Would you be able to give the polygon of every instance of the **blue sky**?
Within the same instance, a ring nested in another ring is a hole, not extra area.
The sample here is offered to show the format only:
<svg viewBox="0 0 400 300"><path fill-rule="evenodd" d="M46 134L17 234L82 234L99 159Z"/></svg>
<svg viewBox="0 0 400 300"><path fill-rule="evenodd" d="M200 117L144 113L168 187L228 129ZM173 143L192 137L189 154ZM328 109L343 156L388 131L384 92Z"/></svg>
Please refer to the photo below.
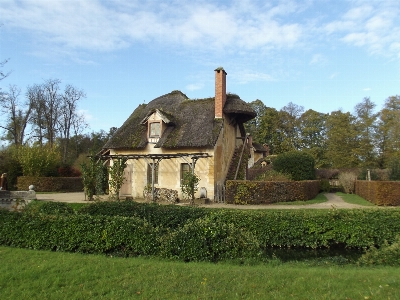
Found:
<svg viewBox="0 0 400 300"><path fill-rule="evenodd" d="M107 130L113 126L119 127L138 105L175 90L181 90L190 98L206 98L214 95L214 69L222 65L227 73L227 90L238 95L248 103L259 98L267 106L279 109L291 102L321 112L328 113L338 109L353 112L355 105L367 97L377 104L377 110L381 109L386 98L400 93L400 2L396 0L360 0L259 1L255 0L223 1L128 1L124 0L106 1L47 0L23 1L0 0L0 60L10 59L2 71L12 71L9 77L0 82L0 87L4 90L11 84L18 85L24 94L27 86L40 83L47 79L55 78L84 90L87 96L80 104L80 110L84 113L92 131Z"/></svg>

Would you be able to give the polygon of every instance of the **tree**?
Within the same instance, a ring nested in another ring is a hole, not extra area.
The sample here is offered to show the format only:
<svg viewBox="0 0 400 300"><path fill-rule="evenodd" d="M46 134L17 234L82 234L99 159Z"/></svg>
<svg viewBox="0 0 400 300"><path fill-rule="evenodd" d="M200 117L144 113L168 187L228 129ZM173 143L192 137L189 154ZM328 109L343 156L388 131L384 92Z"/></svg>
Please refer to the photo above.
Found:
<svg viewBox="0 0 400 300"><path fill-rule="evenodd" d="M376 139L378 147L379 165L381 167L387 167L390 161L394 157L400 157L400 96L392 96L386 99L384 107L379 113L378 117L379 117L377 128Z"/></svg>
<svg viewBox="0 0 400 300"><path fill-rule="evenodd" d="M267 108L261 100L257 99L257 100L250 102L249 104L254 110L257 114L257 116L253 119L245 123L245 128L247 133L248 133L253 137L253 141L257 142L258 143L265 143L265 142L260 131L261 121L266 112Z"/></svg>
<svg viewBox="0 0 400 300"><path fill-rule="evenodd" d="M282 136L282 151L300 150L300 126L299 119L301 115L304 111L304 107L295 104L291 102L282 108L279 112L280 129L280 133Z"/></svg>
<svg viewBox="0 0 400 300"><path fill-rule="evenodd" d="M200 179L194 172L190 171L184 173L181 186L181 190L184 197L185 198L190 200L190 205L194 205L195 192L198 190L198 184L200 180Z"/></svg>
<svg viewBox="0 0 400 300"><path fill-rule="evenodd" d="M326 157L331 167L336 168L350 168L358 166L359 162L356 151L358 147L357 138L357 133L355 123L355 117L348 112L344 113L339 110L331 113L328 117L326 122L327 130L327 146Z"/></svg>
<svg viewBox="0 0 400 300"><path fill-rule="evenodd" d="M125 158L119 158L121 159L117 159L113 160L113 163L109 170L110 177L109 181L110 189L110 194L112 194L112 198L119 200L119 192L125 180L124 173L125 167L126 169L127 163L126 165L127 159Z"/></svg>
<svg viewBox="0 0 400 300"><path fill-rule="evenodd" d="M63 151L62 155L63 163L67 163L67 157L71 131L77 132L83 125L85 123L81 115L77 114L77 103L81 98L85 97L85 93L81 90L79 90L74 87L70 85L67 85L61 97L62 100L60 106L60 116L58 120L59 131L61 136L62 151Z"/></svg>
<svg viewBox="0 0 400 300"><path fill-rule="evenodd" d="M83 163L81 164L83 184L85 193L88 197L88 200L91 201L94 199L94 195L101 193L102 187L102 183L100 179L99 181L100 176L98 175L102 173L103 166L101 161L97 159L93 154L87 163Z"/></svg>
<svg viewBox="0 0 400 300"><path fill-rule="evenodd" d="M0 97L1 113L6 116L5 122L5 126L0 126L7 131L5 139L10 141L17 147L24 144L25 138L25 133L31 113L33 104L28 98L27 102L23 103L19 100L20 90L15 85L11 85L8 92L4 94Z"/></svg>
<svg viewBox="0 0 400 300"><path fill-rule="evenodd" d="M43 147L37 146L22 146L18 148L17 153L18 160L22 168L23 174L25 176L43 177L55 175L57 172L57 168L60 164L60 157L58 149L47 146Z"/></svg>
<svg viewBox="0 0 400 300"><path fill-rule="evenodd" d="M11 72L5 73L3 72L2 69L4 66L8 61L8 59L6 59L0 62L0 80L2 80L7 77L10 73Z"/></svg>
<svg viewBox="0 0 400 300"><path fill-rule="evenodd" d="M315 179L315 171L314 167L315 163L314 158L309 154L305 152L297 151L290 151L278 155L273 162L273 169L278 172L284 174L290 175L291 179L296 181L305 180L311 180Z"/></svg>
<svg viewBox="0 0 400 300"><path fill-rule="evenodd" d="M257 133L258 139L256 139L256 142L269 145L270 152L271 154L280 153L280 142L278 132L278 120L279 116L278 111L274 108L266 107L263 115L260 116L260 124L257 129Z"/></svg>
<svg viewBox="0 0 400 300"><path fill-rule="evenodd" d="M373 112L376 105L366 96L362 101L355 106L355 110L356 122L355 124L357 132L358 138L358 148L354 150L360 160L361 166L366 167L376 167L376 152L375 141L377 125L376 123L378 114Z"/></svg>
<svg viewBox="0 0 400 300"><path fill-rule="evenodd" d="M326 151L327 136L326 135L326 123L327 115L323 113L320 113L310 109L303 113L299 119L300 133L300 149L307 152L313 156L315 160L316 167L325 167L327 163L325 155Z"/></svg>

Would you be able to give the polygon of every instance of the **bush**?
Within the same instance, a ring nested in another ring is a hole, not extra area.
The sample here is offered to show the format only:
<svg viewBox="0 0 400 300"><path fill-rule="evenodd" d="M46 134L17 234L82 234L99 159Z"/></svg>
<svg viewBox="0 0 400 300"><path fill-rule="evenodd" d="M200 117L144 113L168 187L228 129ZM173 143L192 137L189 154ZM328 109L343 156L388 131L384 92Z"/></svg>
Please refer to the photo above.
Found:
<svg viewBox="0 0 400 300"><path fill-rule="evenodd" d="M255 180L260 181L289 181L291 180L291 176L289 174L285 174L278 172L274 170L269 170L264 173L258 176L257 176Z"/></svg>
<svg viewBox="0 0 400 300"><path fill-rule="evenodd" d="M22 176L18 177L17 186L18 190L27 190L31 184L35 186L34 190L37 192L83 192L83 187L82 178L76 177L32 177Z"/></svg>
<svg viewBox="0 0 400 300"><path fill-rule="evenodd" d="M228 260L240 258L254 258L260 256L260 248L257 239L249 232L242 229L238 228L232 223L226 223L217 218L202 218L187 223L182 227L177 230L172 232L164 238L161 251L161 256L168 258L173 258L188 261L209 261L216 262L222 260Z"/></svg>
<svg viewBox="0 0 400 300"><path fill-rule="evenodd" d="M329 180L325 179L321 179L320 182L320 191L327 193L331 192L330 191L330 184Z"/></svg>
<svg viewBox="0 0 400 300"><path fill-rule="evenodd" d="M391 245L386 240L384 243L379 249L373 246L367 250L366 250L365 254L363 254L357 262L361 265L381 265L400 266L400 235L398 235L395 240Z"/></svg>
<svg viewBox="0 0 400 300"><path fill-rule="evenodd" d="M82 174L80 170L75 168L75 167L70 166L67 165L60 167L58 169L58 175L61 177L80 177Z"/></svg>
<svg viewBox="0 0 400 300"><path fill-rule="evenodd" d="M304 152L296 151L291 151L285 153L279 154L273 162L273 169L278 172L285 174L289 174L293 180L299 181L302 180L311 180L315 179L315 171L314 166L315 162L313 157L309 154Z"/></svg>
<svg viewBox="0 0 400 300"><path fill-rule="evenodd" d="M184 225L188 221L203 217L210 214L210 210L206 208L186 207L188 206L183 207L172 205L161 205L153 203L139 203L129 200L119 202L103 202L93 203L80 209L79 212L83 214L88 214L93 216L97 216L101 215L106 216L114 216L137 217L148 222L154 226L158 226L168 228L177 228Z"/></svg>
<svg viewBox="0 0 400 300"><path fill-rule="evenodd" d="M339 174L339 181L343 188L345 192L346 193L351 194L355 192L355 182L358 176L353 173L348 172L344 172Z"/></svg>

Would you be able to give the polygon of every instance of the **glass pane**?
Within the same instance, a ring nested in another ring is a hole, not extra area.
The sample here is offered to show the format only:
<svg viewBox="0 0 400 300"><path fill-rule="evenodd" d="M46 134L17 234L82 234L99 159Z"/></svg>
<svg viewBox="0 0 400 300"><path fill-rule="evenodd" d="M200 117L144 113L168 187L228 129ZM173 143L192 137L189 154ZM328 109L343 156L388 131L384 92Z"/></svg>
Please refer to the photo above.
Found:
<svg viewBox="0 0 400 300"><path fill-rule="evenodd" d="M159 136L160 136L160 123L151 123L150 126L150 136L154 137Z"/></svg>

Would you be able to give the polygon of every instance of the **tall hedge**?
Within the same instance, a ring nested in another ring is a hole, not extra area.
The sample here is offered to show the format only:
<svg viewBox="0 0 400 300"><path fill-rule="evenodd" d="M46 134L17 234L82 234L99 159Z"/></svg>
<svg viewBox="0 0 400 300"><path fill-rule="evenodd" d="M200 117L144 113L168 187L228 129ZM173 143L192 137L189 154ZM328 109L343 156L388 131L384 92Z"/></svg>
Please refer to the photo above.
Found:
<svg viewBox="0 0 400 300"><path fill-rule="evenodd" d="M292 179L297 181L304 180L311 180L315 179L315 162L313 157L309 154L304 152L298 151L290 151L278 155L273 162L273 170L290 175Z"/></svg>

